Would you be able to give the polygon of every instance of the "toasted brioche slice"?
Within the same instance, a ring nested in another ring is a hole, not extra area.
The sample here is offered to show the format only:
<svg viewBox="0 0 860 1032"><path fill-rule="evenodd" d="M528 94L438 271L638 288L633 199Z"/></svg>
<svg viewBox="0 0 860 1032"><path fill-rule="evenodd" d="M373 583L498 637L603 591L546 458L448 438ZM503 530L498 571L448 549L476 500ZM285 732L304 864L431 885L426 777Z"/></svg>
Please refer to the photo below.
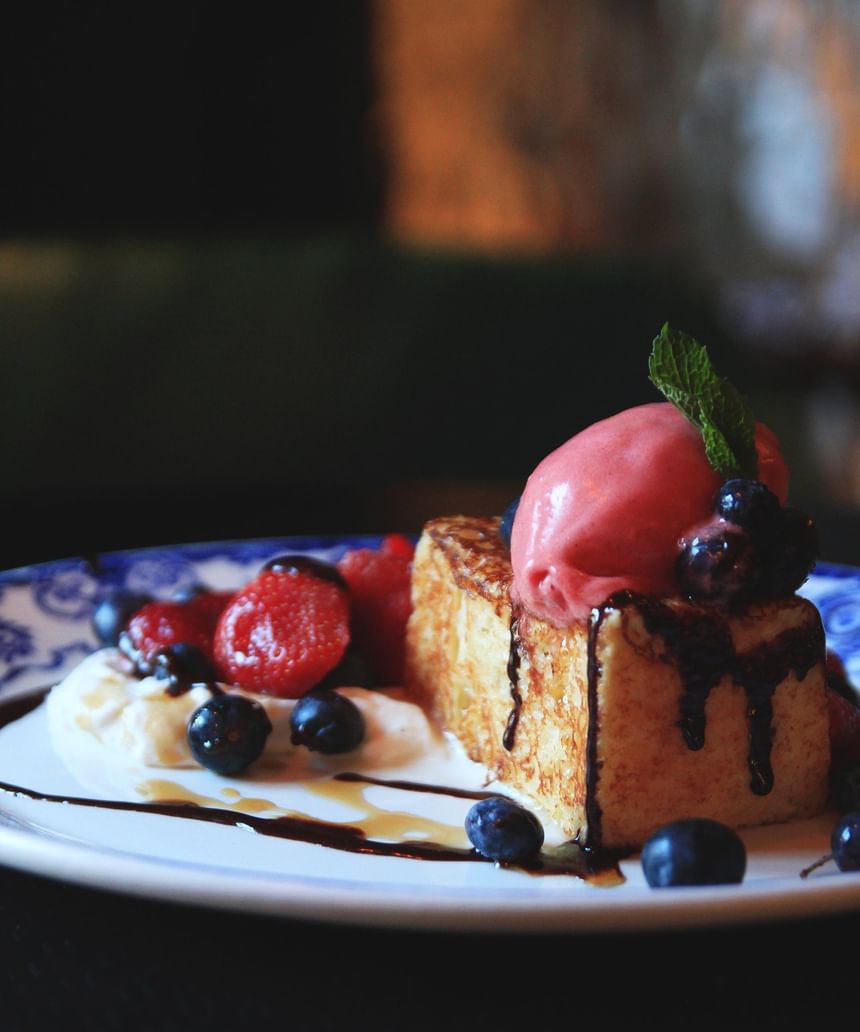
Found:
<svg viewBox="0 0 860 1032"><path fill-rule="evenodd" d="M498 520L466 517L438 518L426 525L416 550L413 571L413 611L407 631L407 669L410 688L464 746L469 755L528 798L569 836L590 847L635 849L661 824L681 817L707 816L738 827L812 816L826 807L830 744L824 682L824 637L817 609L800 596L752 606L736 615L677 599L652 599L621 592L593 612L589 622L560 628L516 609L511 602L512 572L507 550L498 536Z"/></svg>

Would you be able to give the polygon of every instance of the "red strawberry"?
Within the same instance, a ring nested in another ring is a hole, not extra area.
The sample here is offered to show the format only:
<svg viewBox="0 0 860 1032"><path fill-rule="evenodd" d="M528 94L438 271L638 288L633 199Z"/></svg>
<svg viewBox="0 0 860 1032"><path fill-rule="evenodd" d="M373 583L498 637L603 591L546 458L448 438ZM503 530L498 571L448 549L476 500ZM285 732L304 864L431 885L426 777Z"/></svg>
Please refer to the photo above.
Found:
<svg viewBox="0 0 860 1032"><path fill-rule="evenodd" d="M831 751L831 770L838 771L860 764L860 708L855 690L851 685L841 661L835 653L828 652L826 665L827 699L830 727Z"/></svg>
<svg viewBox="0 0 860 1032"><path fill-rule="evenodd" d="M351 605L351 625L354 642L372 668L378 682L385 685L403 684L406 624L412 609L410 590L412 549L410 541L398 535L390 535L379 550L366 548L348 551L338 563L338 569L349 585Z"/></svg>
<svg viewBox="0 0 860 1032"><path fill-rule="evenodd" d="M205 589L196 593L185 603L186 607L198 613L211 627L213 631L223 610L234 595L234 591L216 591Z"/></svg>
<svg viewBox="0 0 860 1032"><path fill-rule="evenodd" d="M167 646L181 643L196 646L210 659L212 654L212 625L203 612L195 608L193 603L154 601L146 604L136 611L128 621L125 632L121 639L121 646L144 668L156 651Z"/></svg>
<svg viewBox="0 0 860 1032"><path fill-rule="evenodd" d="M348 598L343 589L330 581L305 572L265 570L232 597L220 617L215 633L214 649L216 662L226 680L247 690L288 698L298 698L314 687L342 658L350 639Z"/></svg>

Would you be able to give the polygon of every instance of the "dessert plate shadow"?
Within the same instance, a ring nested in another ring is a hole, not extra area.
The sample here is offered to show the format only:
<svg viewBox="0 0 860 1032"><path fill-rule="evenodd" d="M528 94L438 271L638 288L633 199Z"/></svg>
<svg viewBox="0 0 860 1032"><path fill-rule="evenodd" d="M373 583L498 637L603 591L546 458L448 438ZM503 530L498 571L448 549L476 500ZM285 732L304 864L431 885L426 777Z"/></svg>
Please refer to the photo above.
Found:
<svg viewBox="0 0 860 1032"><path fill-rule="evenodd" d="M637 856L621 862L624 885L600 888L572 876L538 876L485 863L426 861L362 854L256 834L250 825L223 826L157 814L60 803L0 792L0 863L77 884L149 898L266 915L392 927L505 932L585 933L695 927L819 916L860 907L860 874L840 874L831 861L804 878L800 873L827 852L833 816L744 832L750 862L743 885L651 891L643 881ZM208 543L110 553L86 559L68 559L0 573L0 712L6 722L0 731L0 781L44 794L104 801L135 797L85 787L52 749L44 709L34 700L97 646L89 624L94 604L114 585L162 597L200 582L217 589L236 587L254 575L267 558L286 552L305 552L334 561L349 547L379 544L379 537L267 539ZM860 682L860 569L821 563L802 591L820 607L829 647L839 654L855 684ZM204 771L149 772L148 777L167 777L193 794L226 799L276 794L284 788L255 774L227 781ZM424 797L379 787L375 807L460 826L468 803L454 797ZM308 804L313 818L345 821L335 801L318 792ZM113 778L114 785L134 785L135 771Z"/></svg>

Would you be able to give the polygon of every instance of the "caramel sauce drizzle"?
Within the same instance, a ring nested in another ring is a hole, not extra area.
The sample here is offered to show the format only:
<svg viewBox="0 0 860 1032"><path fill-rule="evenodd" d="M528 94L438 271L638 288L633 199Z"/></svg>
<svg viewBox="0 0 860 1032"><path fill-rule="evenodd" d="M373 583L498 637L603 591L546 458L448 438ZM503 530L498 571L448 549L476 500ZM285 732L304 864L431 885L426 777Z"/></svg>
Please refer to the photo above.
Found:
<svg viewBox="0 0 860 1032"><path fill-rule="evenodd" d="M376 778L348 771L302 785L316 796L349 804L361 814L356 819L341 823L319 819L297 811L286 811L270 801L256 796L245 796L233 786L225 786L219 798L197 794L168 779L152 778L139 786L143 801L97 799L40 792L0 780L0 792L48 803L69 804L89 808L153 814L241 828L271 837L318 845L346 852L442 862L470 862L493 863L470 846L458 844L466 841L464 829L398 810L387 810L368 801L364 792L373 785L406 791L479 799L499 794L397 779ZM625 880L618 867L618 858L569 843L544 849L535 859L515 866L530 874L575 876L602 887L621 884ZM0 705L0 728L39 706L45 691Z"/></svg>

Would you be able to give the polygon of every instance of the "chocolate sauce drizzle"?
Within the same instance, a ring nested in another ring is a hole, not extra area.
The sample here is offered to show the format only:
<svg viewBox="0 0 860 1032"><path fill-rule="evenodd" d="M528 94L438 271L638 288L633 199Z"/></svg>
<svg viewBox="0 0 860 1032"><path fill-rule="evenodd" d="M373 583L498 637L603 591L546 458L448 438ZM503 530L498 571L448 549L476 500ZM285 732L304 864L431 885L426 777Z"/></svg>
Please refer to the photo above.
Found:
<svg viewBox="0 0 860 1032"><path fill-rule="evenodd" d="M597 655L597 643L603 620L610 610L608 605L593 611L588 630L587 651L587 700L588 712L586 750L586 780L585 809L589 841L593 844L599 843L601 837L602 809L597 800L597 785L601 763L597 756L598 724L599 705L597 695L600 675L602 671Z"/></svg>
<svg viewBox="0 0 860 1032"><path fill-rule="evenodd" d="M493 862L473 849L448 846L430 841L384 841L369 839L361 827L292 815L261 817L241 811L213 807L185 801L144 802L100 799L44 793L0 780L0 792L21 796L37 801L119 811L145 813L243 828L266 836L318 845L346 852L441 862ZM544 849L535 859L512 865L530 874L574 876L604 886L619 885L625 880L618 866L619 856L582 847L573 842ZM333 774L333 780L383 786L418 793L429 793L477 800L497 795L490 791L470 790L405 780L372 777L353 772ZM45 690L0 705L0 729L38 707L46 694Z"/></svg>
<svg viewBox="0 0 860 1032"><path fill-rule="evenodd" d="M519 674L521 662L520 643L518 632L520 616L513 609L510 625L510 642L507 666L507 673L513 705L507 720L502 740L502 744L507 751L512 751L514 744L523 700L519 687Z"/></svg>
<svg viewBox="0 0 860 1032"><path fill-rule="evenodd" d="M118 800L104 800L39 792L13 784L0 781L0 791L44 802L70 804L83 807L155 814L249 829L262 835L320 845L348 852L442 861L485 860L473 850L450 847L427 841L386 842L368 839L360 827L289 815L273 817L261 817L243 812L200 805L192 802L138 802Z"/></svg>
<svg viewBox="0 0 860 1032"><path fill-rule="evenodd" d="M587 746L587 815L590 841L599 841L600 809L595 797L600 764L597 758L597 691L601 670L597 655L597 642L604 617L612 611L636 607L650 635L660 636L666 647L665 661L676 664L682 684L678 725L689 750L703 749L706 738L705 706L711 690L727 675L746 692L749 743L747 763L750 775L750 790L757 795L766 795L773 789L774 777L771 764L773 695L779 684L791 673L801 681L824 653L824 634L819 620L787 631L743 654L736 653L726 618L703 607L676 609L659 599L622 591L612 596L592 613L588 641L588 688L589 726Z"/></svg>

